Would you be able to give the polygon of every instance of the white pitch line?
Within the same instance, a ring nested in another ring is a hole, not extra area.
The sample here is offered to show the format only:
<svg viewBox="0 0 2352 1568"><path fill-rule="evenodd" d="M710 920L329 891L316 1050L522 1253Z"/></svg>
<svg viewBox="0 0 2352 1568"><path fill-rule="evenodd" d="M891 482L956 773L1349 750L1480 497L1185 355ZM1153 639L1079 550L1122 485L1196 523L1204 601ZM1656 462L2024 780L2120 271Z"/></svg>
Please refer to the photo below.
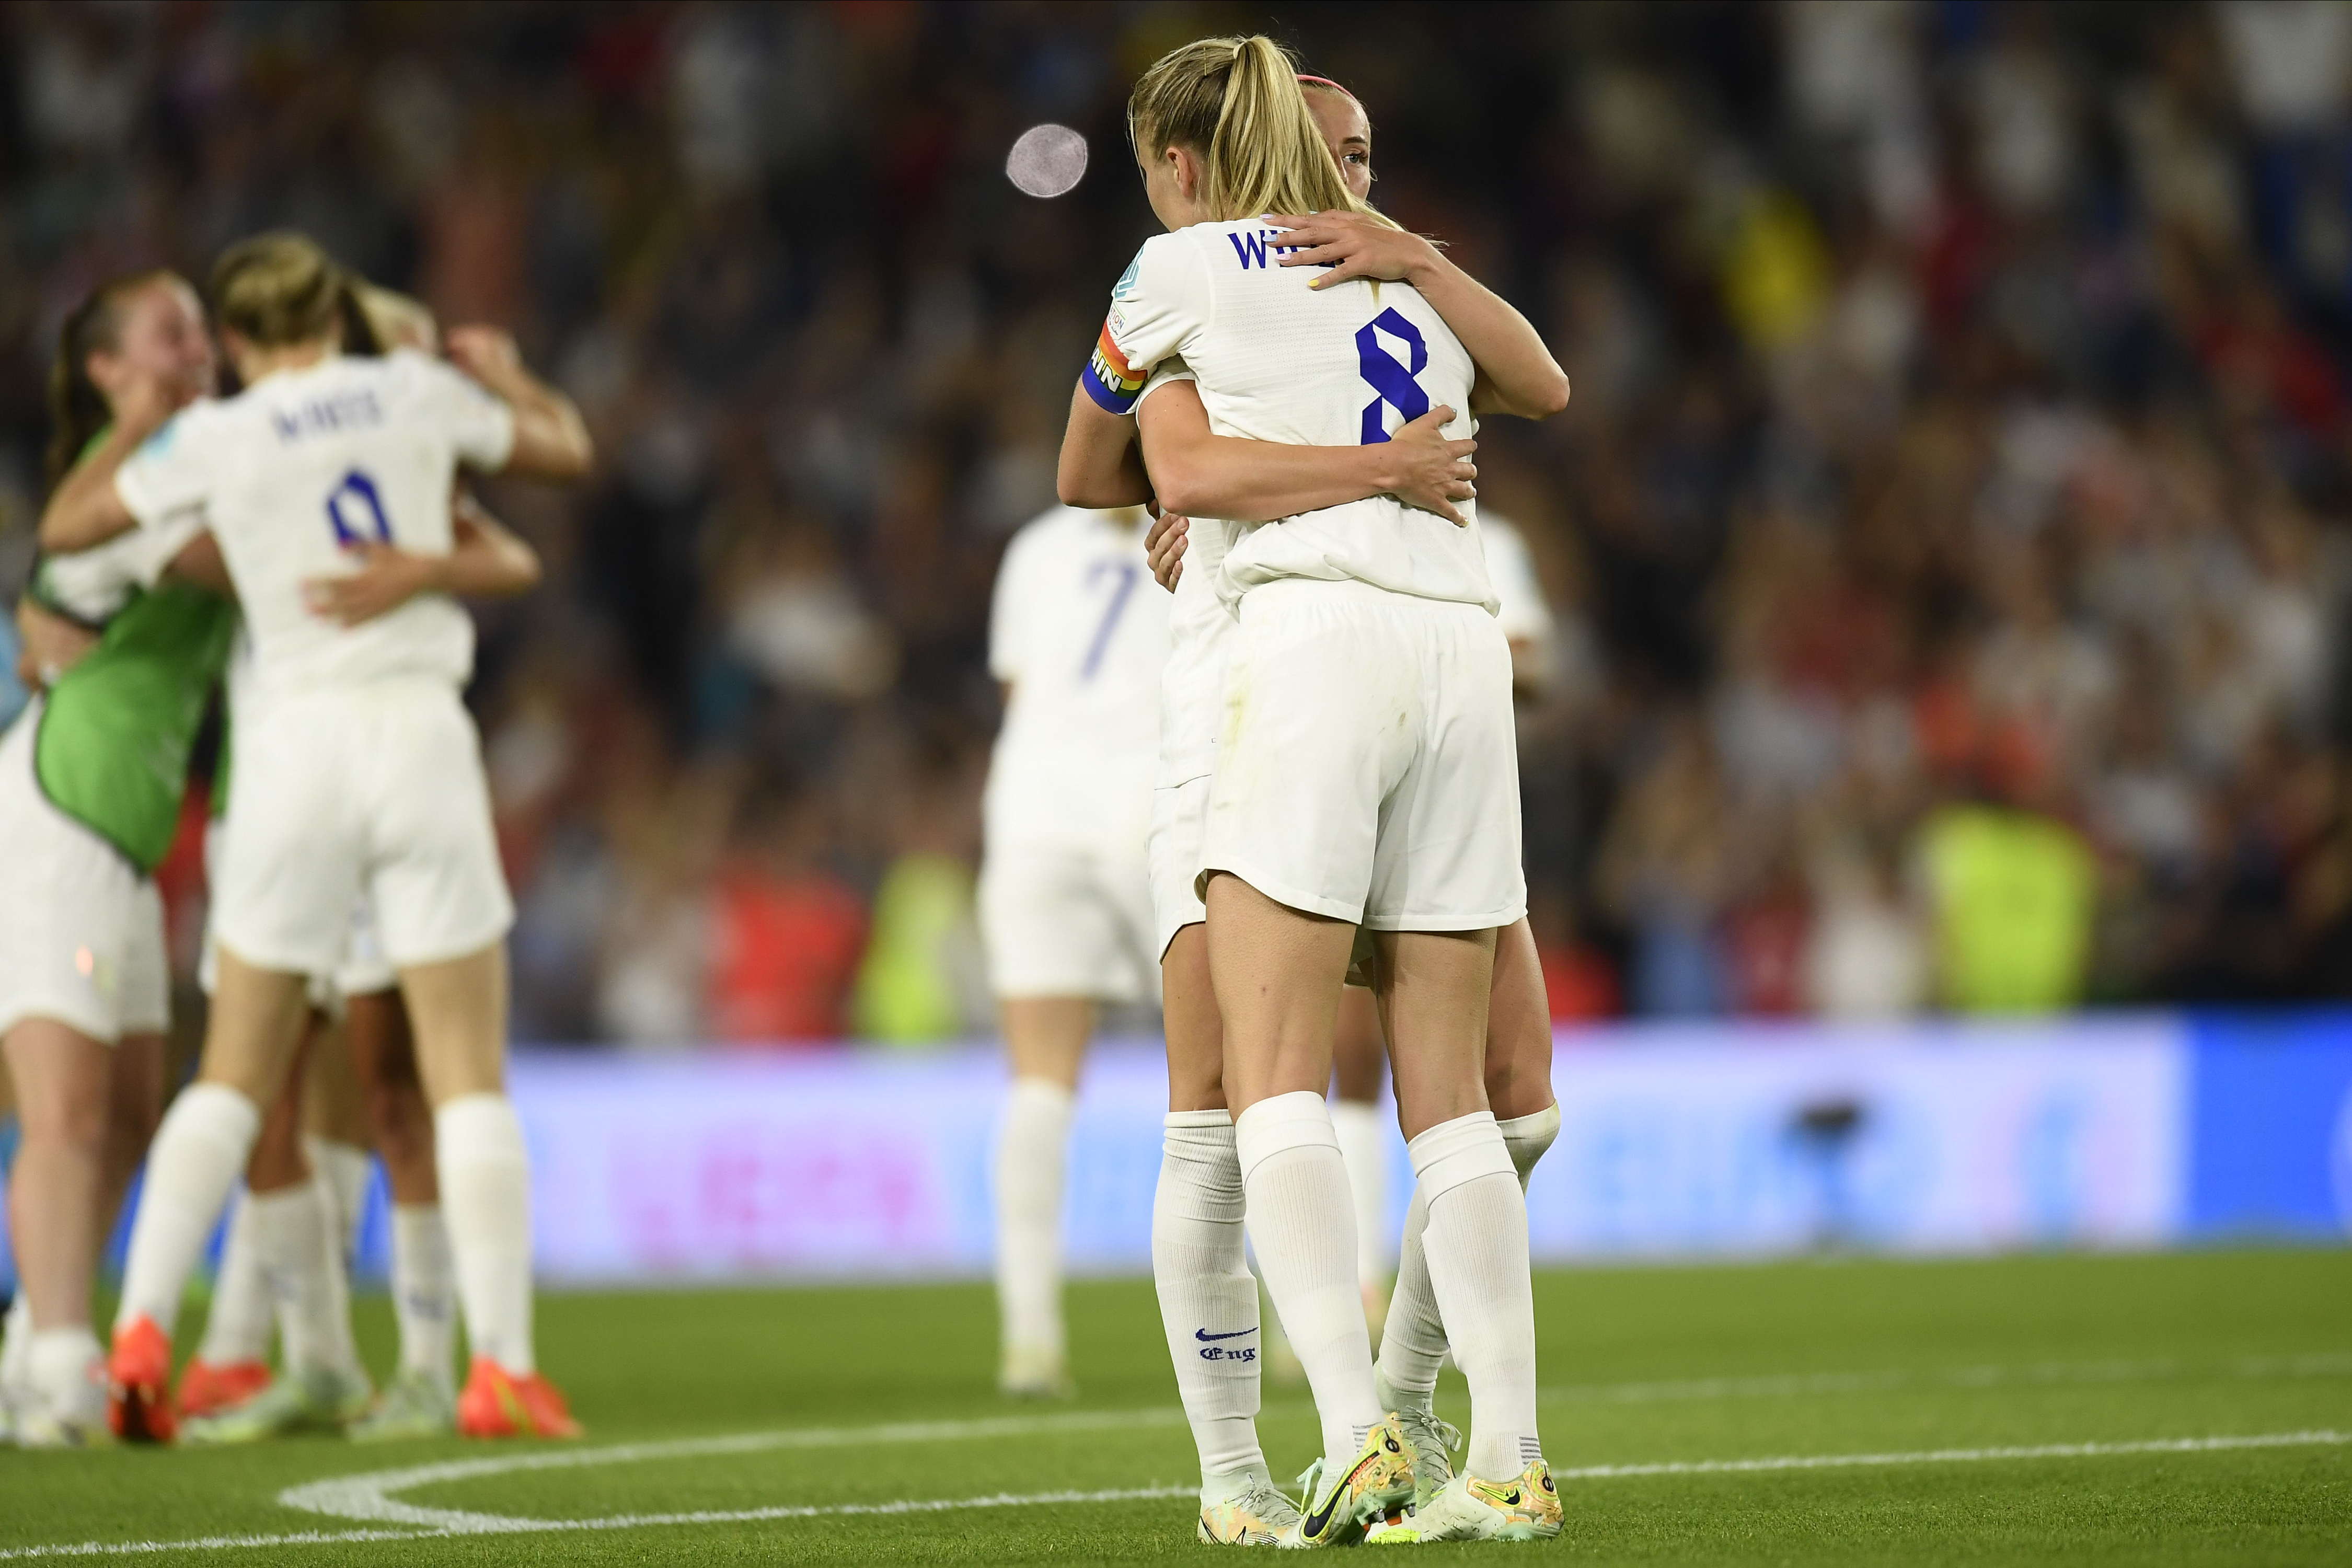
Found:
<svg viewBox="0 0 2352 1568"><path fill-rule="evenodd" d="M1589 1467L1556 1471L1556 1480L1631 1479L1647 1477L1790 1471L1827 1468L2124 1456L2162 1453L2188 1454L2266 1448L2352 1444L2352 1434L2321 1429L2285 1433L2133 1441L1947 1449L1899 1453L1802 1456Z"/></svg>
<svg viewBox="0 0 2352 1568"><path fill-rule="evenodd" d="M2131 1362L2062 1363L1753 1375L1549 1386L1538 1390L1540 1399L1567 1403L1641 1404L1719 1399L1891 1392L1912 1388L1975 1388L2151 1382L2207 1376L2242 1380L2296 1379L2352 1373L2352 1354L2317 1353L2287 1357L2251 1358L2205 1367L2174 1359Z"/></svg>

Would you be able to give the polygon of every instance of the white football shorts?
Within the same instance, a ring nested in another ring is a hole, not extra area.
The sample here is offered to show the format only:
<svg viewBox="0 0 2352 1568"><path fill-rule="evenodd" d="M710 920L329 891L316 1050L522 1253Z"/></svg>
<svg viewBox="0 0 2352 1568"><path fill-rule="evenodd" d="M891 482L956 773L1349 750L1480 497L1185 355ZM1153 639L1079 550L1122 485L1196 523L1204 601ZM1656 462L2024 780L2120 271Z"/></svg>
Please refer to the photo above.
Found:
<svg viewBox="0 0 2352 1568"><path fill-rule="evenodd" d="M1210 776L1202 775L1178 784L1155 788L1150 832L1150 895L1153 907L1154 959L1162 957L1182 927L1204 921L1207 914L1198 888L1212 782Z"/></svg>
<svg viewBox="0 0 2352 1568"><path fill-rule="evenodd" d="M979 919L988 961L992 990L998 997L1081 996L1118 1003L1159 1001L1158 952L1152 948L1151 879L1140 833L1129 833L1119 842L1051 839L1043 836L992 838L982 860L978 890Z"/></svg>
<svg viewBox="0 0 2352 1568"><path fill-rule="evenodd" d="M350 947L354 910L363 893L373 909L382 963L396 968L462 957L500 940L512 923L513 907L500 867L477 731L455 690L437 682L416 679L281 698L239 719L224 852L214 900L214 923L222 944L258 967L320 976L338 974Z"/></svg>
<svg viewBox="0 0 2352 1568"><path fill-rule="evenodd" d="M1496 621L1479 605L1392 594L1357 582L1289 578L1253 588L1244 598L1226 678L1226 713L1213 784L1202 861L1203 871L1229 871L1286 906L1385 931L1469 931L1510 925L1526 912L1509 651Z"/></svg>
<svg viewBox="0 0 2352 1568"><path fill-rule="evenodd" d="M170 981L163 905L157 887L118 849L45 798L34 771L34 745L41 709L37 700L0 739L0 1035L26 1018L48 1018L110 1045L127 1034L162 1033L169 1025Z"/></svg>

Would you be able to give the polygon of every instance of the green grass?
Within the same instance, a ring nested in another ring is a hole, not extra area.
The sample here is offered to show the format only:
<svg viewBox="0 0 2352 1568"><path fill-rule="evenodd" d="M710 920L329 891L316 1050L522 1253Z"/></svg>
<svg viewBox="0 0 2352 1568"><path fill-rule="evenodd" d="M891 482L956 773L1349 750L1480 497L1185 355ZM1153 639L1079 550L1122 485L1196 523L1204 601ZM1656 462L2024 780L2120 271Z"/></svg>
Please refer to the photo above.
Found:
<svg viewBox="0 0 2352 1568"><path fill-rule="evenodd" d="M2352 1253L2308 1251L1591 1270L1544 1274L1537 1284L1546 1447L1555 1468L2352 1431ZM1567 1479L1568 1538L1540 1552L1592 1563L2344 1563L2352 1561L2352 1445L2308 1442L2266 1447ZM992 1310L982 1287L554 1295L541 1303L541 1355L592 1429L587 1447L788 1429L1003 1418L992 1391ZM1147 1282L1082 1283L1072 1290L1073 1359L1084 1397L1025 1434L773 1447L436 1480L397 1493L409 1505L547 1521L1183 1485L1196 1479ZM574 1562L1085 1562L1198 1554L1185 1498L569 1531L275 1544L181 1553L210 1563L499 1563L544 1557ZM241 1451L0 1452L0 1552L32 1545L418 1528L320 1517L275 1500L300 1482L453 1459L513 1458L521 1447L442 1444L363 1449L321 1438ZM1303 1394L1270 1387L1261 1433L1279 1472L1305 1464L1316 1430ZM362 1301L363 1340L375 1365L389 1360L390 1315L381 1300ZM1450 1384L1447 1413L1467 1425L1466 1399Z"/></svg>

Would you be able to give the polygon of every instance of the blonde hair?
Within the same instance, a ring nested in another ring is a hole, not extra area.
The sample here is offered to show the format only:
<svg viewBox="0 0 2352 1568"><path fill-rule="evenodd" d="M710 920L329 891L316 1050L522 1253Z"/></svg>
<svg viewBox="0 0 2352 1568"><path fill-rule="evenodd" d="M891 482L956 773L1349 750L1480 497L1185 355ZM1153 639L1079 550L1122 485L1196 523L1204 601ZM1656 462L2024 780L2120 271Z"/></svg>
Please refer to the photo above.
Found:
<svg viewBox="0 0 2352 1568"><path fill-rule="evenodd" d="M242 240L224 252L212 269L209 290L216 321L259 347L278 347L310 342L330 335L345 319L349 284L345 274L317 244L299 233L278 231Z"/></svg>
<svg viewBox="0 0 2352 1568"><path fill-rule="evenodd" d="M1127 106L1129 139L1140 155L1180 145L1202 156L1204 168L1200 201L1218 222L1267 214L1352 210L1390 224L1385 216L1350 194L1313 117L1291 56L1268 37L1258 36L1207 38L1178 47L1156 61L1137 82Z"/></svg>
<svg viewBox="0 0 2352 1568"><path fill-rule="evenodd" d="M425 353L438 353L439 327L432 310L418 299L354 278L351 288L356 303L378 345L385 352L397 348L411 348Z"/></svg>

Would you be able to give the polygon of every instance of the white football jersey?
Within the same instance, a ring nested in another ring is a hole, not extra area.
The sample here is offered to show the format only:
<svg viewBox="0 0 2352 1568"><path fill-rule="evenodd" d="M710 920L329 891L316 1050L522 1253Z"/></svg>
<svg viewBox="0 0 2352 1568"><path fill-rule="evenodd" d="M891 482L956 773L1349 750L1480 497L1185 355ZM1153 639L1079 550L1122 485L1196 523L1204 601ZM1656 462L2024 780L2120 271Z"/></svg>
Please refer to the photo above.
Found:
<svg viewBox="0 0 2352 1568"><path fill-rule="evenodd" d="M1456 410L1444 433L1459 439L1475 433L1468 405L1475 365L1437 312L1410 285L1354 279L1318 291L1309 287L1321 268L1280 267L1279 230L1254 219L1199 225L1149 239L1114 290L1111 310L1082 383L1098 404L1118 414L1131 410L1152 368L1179 354L1194 373L1213 431L1221 435L1298 445L1343 446L1386 440L1398 426L1442 403ZM1472 508L1470 528L1378 496L1268 524L1225 524L1233 541L1216 577L1219 596L1233 605L1254 585L1285 577L1359 580L1394 593L1496 606Z"/></svg>
<svg viewBox="0 0 2352 1568"><path fill-rule="evenodd" d="M1109 512L1055 507L1017 531L1000 564L991 607L991 672L1012 690L992 757L987 803L992 828L1054 835L1129 819L1147 809L1160 734L1160 681L1169 651L1169 598L1151 579L1143 542L1147 521L1141 510Z"/></svg>
<svg viewBox="0 0 2352 1568"><path fill-rule="evenodd" d="M165 426L121 467L115 484L125 507L148 528L197 508L215 534L237 590L255 655L247 697L261 703L285 693L419 677L461 685L470 673L474 635L470 616L447 595L424 595L366 624L348 629L306 607L303 583L352 570L345 546L373 541L424 554L446 554L452 547L451 490L457 463L492 471L504 465L513 442L513 418L508 406L446 363L406 350L380 358L332 356L312 366L271 374L232 398L194 405Z"/></svg>
<svg viewBox="0 0 2352 1568"><path fill-rule="evenodd" d="M1524 535L1517 526L1488 510L1479 519L1487 564L1497 602L1497 622L1509 642L1529 644L1540 650L1549 650L1556 625Z"/></svg>

